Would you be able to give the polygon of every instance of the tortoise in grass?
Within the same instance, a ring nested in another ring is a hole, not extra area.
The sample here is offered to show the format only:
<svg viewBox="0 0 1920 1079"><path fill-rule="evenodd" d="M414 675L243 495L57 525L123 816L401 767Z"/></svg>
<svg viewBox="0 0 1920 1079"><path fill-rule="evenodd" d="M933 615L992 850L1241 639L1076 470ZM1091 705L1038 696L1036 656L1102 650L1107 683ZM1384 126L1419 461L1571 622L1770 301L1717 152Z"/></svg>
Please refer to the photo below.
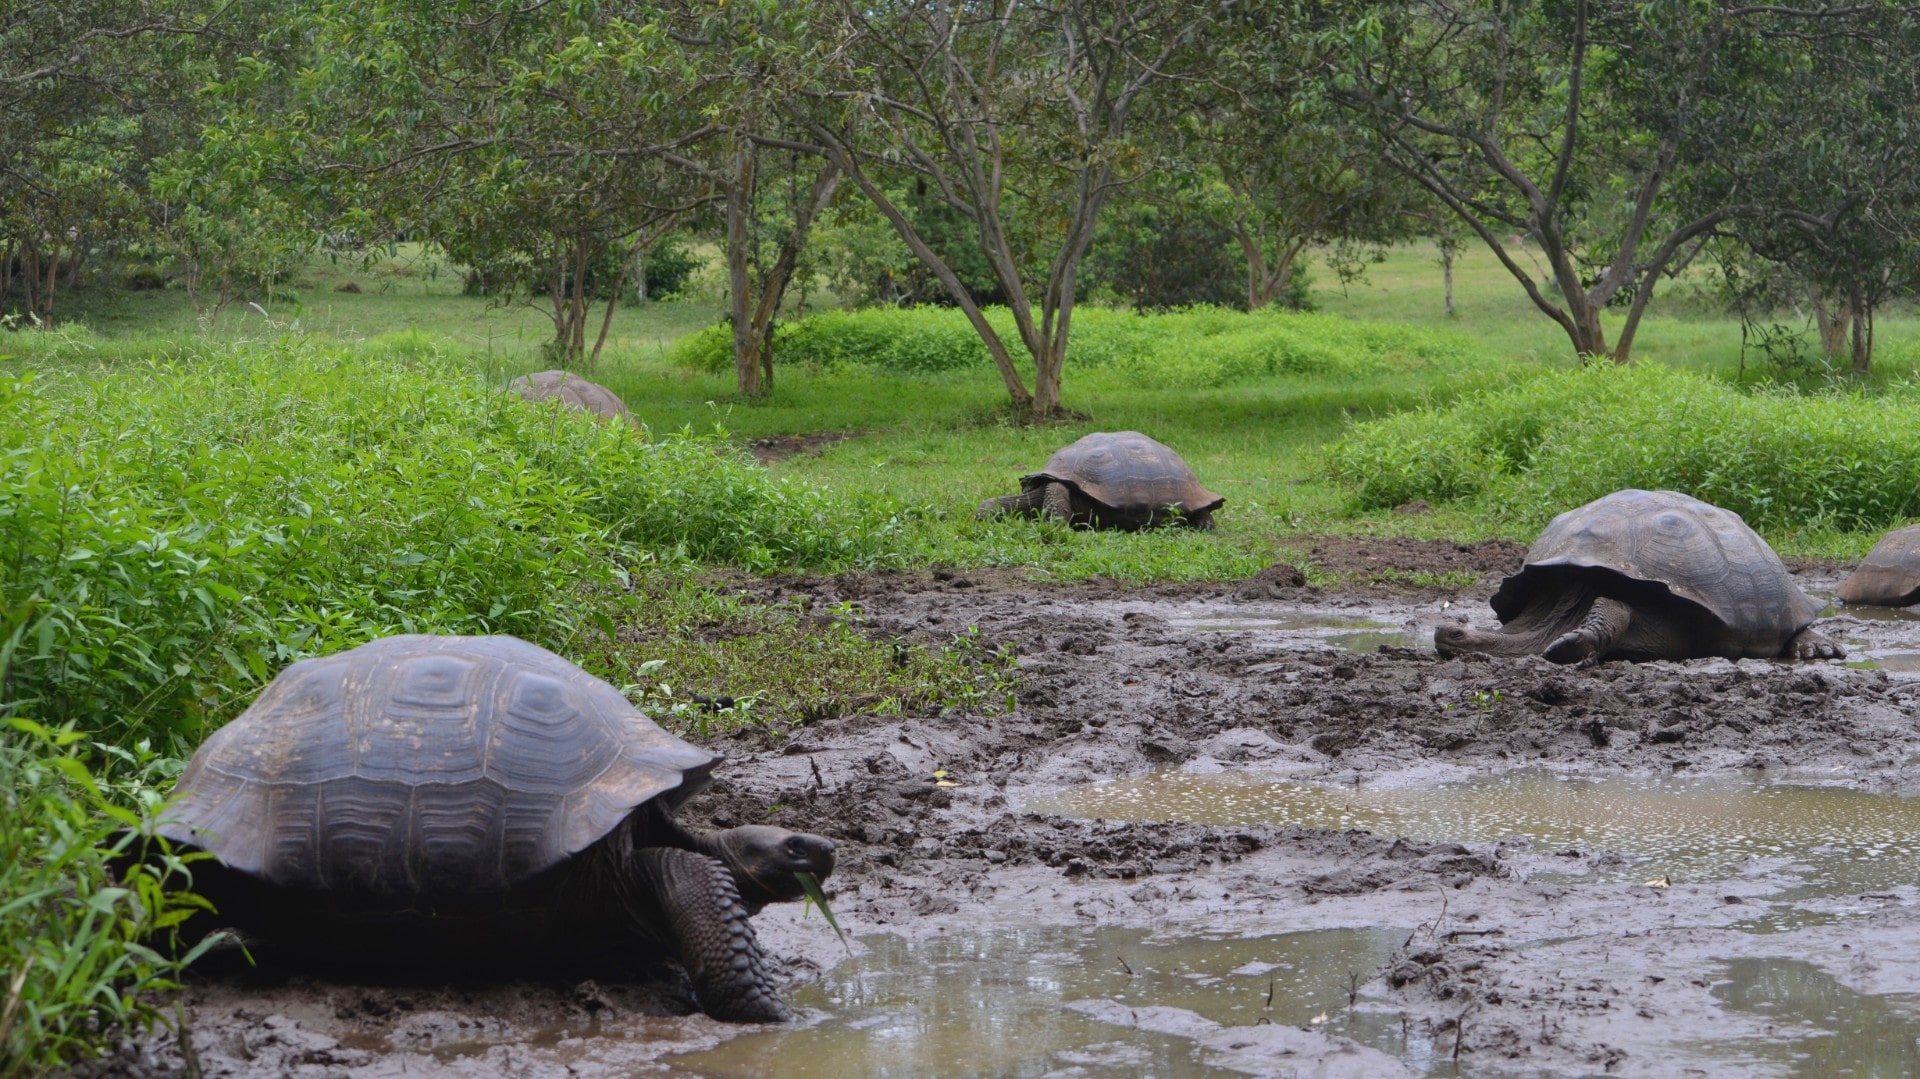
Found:
<svg viewBox="0 0 1920 1079"><path fill-rule="evenodd" d="M1838 598L1846 604L1903 607L1920 602L1920 525L1911 525L1888 533L1875 545L1858 568L1840 583L1836 591Z"/></svg>
<svg viewBox="0 0 1920 1079"><path fill-rule="evenodd" d="M1213 528L1212 514L1226 499L1203 487L1181 457L1167 446L1136 431L1090 433L1053 454L1041 470L1021 477L1022 493L982 501L975 515L982 520L1006 514L1034 515L1043 513L1067 522L1095 527L1134 530L1164 523L1183 523L1200 530Z"/></svg>
<svg viewBox="0 0 1920 1079"><path fill-rule="evenodd" d="M625 971L664 954L682 963L703 1011L723 1021L785 1020L748 918L767 903L801 898L800 872L824 877L833 870L833 844L823 837L756 825L696 836L674 823L670 812L706 783L719 758L659 729L609 685L543 648L514 638L405 635L288 666L243 714L213 735L191 759L159 830L169 840L211 853L218 863L196 865L195 889L216 902L219 922L294 952L357 965L424 971L591 962Z"/></svg>
<svg viewBox="0 0 1920 1079"><path fill-rule="evenodd" d="M630 420L629 412L619 397L604 387L563 370L547 370L516 378L509 383L509 389L517 393L526 401L535 402L557 399L569 408L590 413L608 420Z"/></svg>
<svg viewBox="0 0 1920 1079"><path fill-rule="evenodd" d="M1443 656L1475 651L1509 655L1540 654L1561 663L1719 656L1734 658L1831 658L1845 655L1841 646L1811 628L1819 607L1793 583L1779 557L1735 514L1674 491L1621 490L1554 518L1533 545L1520 572L1506 578L1490 602L1503 625L1497 632L1449 622L1434 630L1435 649Z"/></svg>

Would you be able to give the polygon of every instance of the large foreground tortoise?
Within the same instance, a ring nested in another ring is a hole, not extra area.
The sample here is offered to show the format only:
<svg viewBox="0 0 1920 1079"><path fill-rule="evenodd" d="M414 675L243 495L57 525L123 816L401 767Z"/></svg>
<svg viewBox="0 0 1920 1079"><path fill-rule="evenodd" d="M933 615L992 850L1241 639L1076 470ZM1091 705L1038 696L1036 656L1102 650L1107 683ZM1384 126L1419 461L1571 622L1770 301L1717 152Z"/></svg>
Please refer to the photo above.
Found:
<svg viewBox="0 0 1920 1079"><path fill-rule="evenodd" d="M1556 517L1533 545L1520 572L1505 579L1490 601L1503 626L1495 632L1457 623L1440 625L1433 638L1441 656L1473 651L1510 655L1539 654L1563 663L1719 656L1734 658L1831 658L1845 654L1841 646L1810 628L1820 608L1793 583L1779 557L1735 514L1674 491L1622 490Z"/></svg>
<svg viewBox="0 0 1920 1079"><path fill-rule="evenodd" d="M557 400L569 408L590 413L611 421L630 420L629 412L619 397L604 387L563 370L548 370L518 377L511 381L508 388L529 402Z"/></svg>
<svg viewBox="0 0 1920 1079"><path fill-rule="evenodd" d="M1095 527L1134 530L1177 521L1199 529L1213 528L1212 514L1226 499L1203 487L1180 456L1164 444L1135 431L1092 433L1053 453L1040 471L1021 477L1022 493L982 501L975 515L982 520L1005 514L1033 515L1043 513L1067 522Z"/></svg>
<svg viewBox="0 0 1920 1079"><path fill-rule="evenodd" d="M1920 601L1920 525L1912 525L1887 533L1875 546L1856 570L1840 583L1835 593L1842 602L1853 605L1871 605L1895 607L1908 606Z"/></svg>
<svg viewBox="0 0 1920 1079"><path fill-rule="evenodd" d="M669 812L706 783L719 758L670 735L633 708L616 689L545 649L514 638L406 635L291 665L239 716L199 748L180 781L160 834L212 854L219 864L197 866L195 887L218 905L218 922L314 957L422 970L584 962L628 971L663 954L684 965L703 1011L725 1021L776 1021L785 1018L748 918L766 904L804 895L797 871L825 877L833 867L833 844L825 838L760 825L695 836L675 824Z"/></svg>

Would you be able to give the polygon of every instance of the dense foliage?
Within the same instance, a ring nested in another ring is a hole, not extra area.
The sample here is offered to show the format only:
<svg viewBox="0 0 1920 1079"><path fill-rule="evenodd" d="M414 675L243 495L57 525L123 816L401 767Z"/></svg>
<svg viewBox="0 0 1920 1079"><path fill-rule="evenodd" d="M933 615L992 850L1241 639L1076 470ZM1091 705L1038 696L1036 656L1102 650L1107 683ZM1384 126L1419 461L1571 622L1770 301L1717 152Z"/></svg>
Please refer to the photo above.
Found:
<svg viewBox="0 0 1920 1079"><path fill-rule="evenodd" d="M1443 408L1425 408L1360 425L1329 450L1330 468L1367 508L1389 507L1414 500L1474 502L1523 528L1536 527L1558 512L1624 487L1676 489L1739 513L1757 528L1825 527L1869 531L1890 527L1920 513L1920 433L1910 421L1920 389L1908 384L1880 397L1855 393L1741 392L1725 383L1663 366L1649 365L1616 370L1600 367L1539 374L1510 387L1470 396Z"/></svg>
<svg viewBox="0 0 1920 1079"><path fill-rule="evenodd" d="M1484 350L1461 337L1386 324L1280 311L1245 313L1209 306L1149 315L1090 308L1080 312L1069 365L1078 369L1109 368L1126 374L1140 386L1165 388L1225 386L1277 374L1319 374L1340 377L1393 369L1492 367ZM782 326L775 343L783 363L827 368L860 363L899 373L932 372L987 366L988 353L960 313L939 308L883 309L828 311ZM730 362L726 327L715 327L680 339L669 351L669 360L691 367L719 370ZM1011 326L1011 318L1002 310L989 310L988 317Z"/></svg>

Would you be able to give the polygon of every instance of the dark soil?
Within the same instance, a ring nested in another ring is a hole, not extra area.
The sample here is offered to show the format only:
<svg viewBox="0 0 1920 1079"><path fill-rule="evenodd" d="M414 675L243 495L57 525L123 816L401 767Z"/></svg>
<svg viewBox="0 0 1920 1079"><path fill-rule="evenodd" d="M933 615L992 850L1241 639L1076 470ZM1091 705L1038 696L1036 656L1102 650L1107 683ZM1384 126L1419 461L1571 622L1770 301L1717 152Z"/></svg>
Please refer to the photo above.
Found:
<svg viewBox="0 0 1920 1079"><path fill-rule="evenodd" d="M1369 984L1433 1030L1456 1030L1463 1059L1482 1070L1658 1072L1679 1018L1711 1019L1728 1038L1758 1035L1759 1026L1727 1018L1686 966L1728 947L1654 935L1691 926L1714 931L1731 921L1720 890L1533 885L1507 851L1354 832L1079 820L1022 811L1037 792L1176 766L1266 768L1333 783L1424 783L1527 766L1647 775L1823 768L1838 782L1884 790L1912 787L1920 731L1912 717L1920 680L1840 664L1709 660L1565 669L1539 659L1435 658L1429 643L1432 623L1464 613L1485 621L1487 595L1525 553L1517 544L1324 537L1302 546L1305 568L1281 564L1245 582L1126 589L1099 583L1039 586L1012 571L907 573L732 582L758 598L814 597L816 610L851 602L871 631L941 645L969 627L1016 651L1023 677L1009 714L857 715L799 728L774 741L757 732L717 740L730 759L720 778L682 813L697 828L768 822L828 834L841 846L833 908L851 933L923 934L990 918L1007 903L1064 925L1203 924L1251 933L1263 926L1429 924L1450 894L1453 932L1431 931ZM633 1068L729 1036L729 1028L694 1016L679 985L376 989L294 980L266 984L202 980L182 995L204 1075L571 1073L568 1039L617 1038ZM1406 643L1359 654L1332 647L1315 630L1246 632L1194 627L1194 619L1281 610L1308 620L1362 619L1404 630ZM764 914L762 935L790 978L808 978L837 956ZM120 1074L184 1072L176 1042L162 1035L121 1058ZM1873 648L1898 641L1907 623L1834 618L1827 631ZM1920 945L1920 919L1890 915L1879 931ZM1816 592L1839 576L1828 566L1795 567ZM1519 944L1549 936L1572 941L1545 955ZM1828 951L1840 956L1845 935L1829 932Z"/></svg>

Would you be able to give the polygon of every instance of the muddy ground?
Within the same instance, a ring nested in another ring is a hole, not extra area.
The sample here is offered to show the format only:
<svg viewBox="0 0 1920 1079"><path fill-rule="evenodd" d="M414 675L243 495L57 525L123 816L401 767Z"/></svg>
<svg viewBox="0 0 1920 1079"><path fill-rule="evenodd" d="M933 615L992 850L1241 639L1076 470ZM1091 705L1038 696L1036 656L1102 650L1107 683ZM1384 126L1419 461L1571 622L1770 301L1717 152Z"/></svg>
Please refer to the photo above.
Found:
<svg viewBox="0 0 1920 1079"><path fill-rule="evenodd" d="M1635 775L1787 774L1879 793L1920 793L1919 675L1842 664L1710 660L1566 669L1535 659L1438 659L1427 644L1434 621L1463 614L1485 620L1487 595L1523 552L1514 545L1330 538L1313 547L1313 565L1357 584L1322 591L1284 565L1233 586L1037 585L1007 571L741 582L765 599L809 596L820 611L851 603L872 631L940 645L968 628L1016 649L1022 675L1010 713L841 718L798 730L777 744L745 736L721 742L731 762L685 815L702 827L767 821L828 834L841 845L833 907L856 942L890 934L912 943L968 926L1003 924L1255 935L1352 926L1417 926L1400 949L1354 989L1358 1005L1390 1010L1440 1048L1425 1064L1444 1073L1756 1074L1767 1069L1698 1051L1699 1044L1788 1038L1764 1017L1730 1010L1712 990L1711 963L1738 956L1791 956L1861 993L1920 993L1920 893L1908 887L1858 898L1836 919L1773 935L1729 928L1786 899L1790 867L1761 864L1733 879L1641 882L1579 875L1618 857L1609 851L1407 841L1360 831L1069 819L1023 809L1064 788L1164 769L1240 770L1343 785L1421 785L1524 768ZM162 1033L110 1068L118 1073L223 1075L528 1075L674 1073L676 1052L719 1044L740 1032L694 1015L671 977L641 985L351 986L261 975L197 982L181 995L194 1060ZM1337 1036L1291 1027L1223 1028L1185 1012L1082 1000L1072 1006L1101 1020L1191 1039L1211 1068L1255 1074L1395 1074L1402 1064ZM760 916L761 934L793 986L821 977L843 954L819 921L785 909ZM1920 624L1838 615L1828 631L1876 654L1920 644ZM1794 567L1809 592L1831 592L1832 567ZM1465 572L1479 581L1458 589L1406 584ZM1383 624L1379 644L1330 631Z"/></svg>

